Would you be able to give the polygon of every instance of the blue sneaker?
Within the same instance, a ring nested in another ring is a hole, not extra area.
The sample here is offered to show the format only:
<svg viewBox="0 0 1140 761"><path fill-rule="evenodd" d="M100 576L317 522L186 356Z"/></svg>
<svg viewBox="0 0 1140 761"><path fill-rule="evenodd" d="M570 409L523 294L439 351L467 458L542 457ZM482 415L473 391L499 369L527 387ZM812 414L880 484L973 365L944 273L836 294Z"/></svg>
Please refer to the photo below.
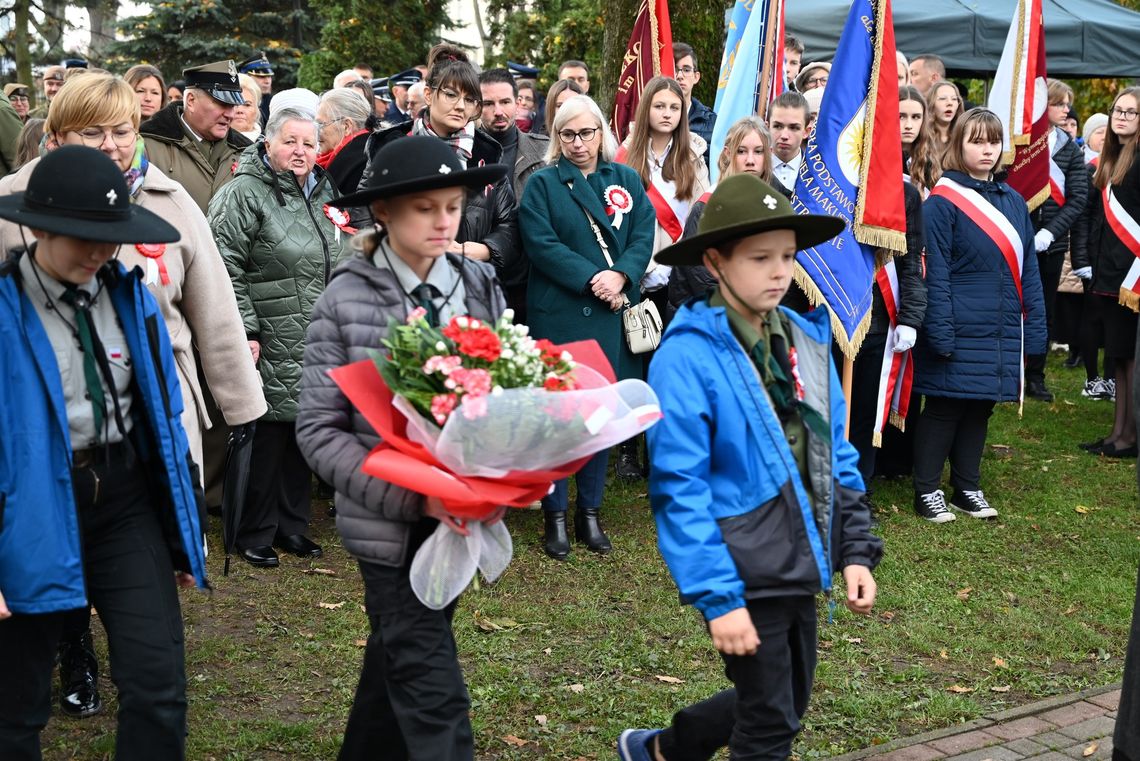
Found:
<svg viewBox="0 0 1140 761"><path fill-rule="evenodd" d="M652 741L661 731L656 729L626 729L621 733L618 743L618 757L624 761L654 761L650 746Z"/></svg>

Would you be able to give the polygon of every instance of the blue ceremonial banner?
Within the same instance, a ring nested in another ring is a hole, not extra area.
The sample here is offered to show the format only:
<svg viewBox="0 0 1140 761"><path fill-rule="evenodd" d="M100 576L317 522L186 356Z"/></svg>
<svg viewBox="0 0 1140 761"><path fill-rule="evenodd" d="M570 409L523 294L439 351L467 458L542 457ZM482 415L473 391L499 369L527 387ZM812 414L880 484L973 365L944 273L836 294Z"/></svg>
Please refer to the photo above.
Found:
<svg viewBox="0 0 1140 761"><path fill-rule="evenodd" d="M729 19L725 47L720 66L716 93L713 110L719 114L722 101L745 28L756 0L736 0Z"/></svg>
<svg viewBox="0 0 1140 761"><path fill-rule="evenodd" d="M797 253L796 278L814 304L824 303L830 309L836 341L844 352L853 359L869 324L876 259L874 246L858 243L853 232L863 160L867 105L876 48L873 36L876 13L870 0L854 0L840 39L816 123L804 146L803 162L796 180L792 204L798 214L819 214L841 217L847 224L842 233L830 241ZM897 143L889 148L899 154Z"/></svg>
<svg viewBox="0 0 1140 761"><path fill-rule="evenodd" d="M730 67L723 90L719 87L716 105L717 117L712 136L710 178L715 183L718 178L717 160L721 154L728 129L740 119L756 114L757 90L761 76L760 67L765 39L770 35L764 33L773 0L752 0L746 3L738 1L733 18L742 7L749 6L747 21L739 38L735 55L730 59L729 52L731 48L726 46L725 59ZM730 25L730 44L733 31ZM725 75L722 67L722 82Z"/></svg>

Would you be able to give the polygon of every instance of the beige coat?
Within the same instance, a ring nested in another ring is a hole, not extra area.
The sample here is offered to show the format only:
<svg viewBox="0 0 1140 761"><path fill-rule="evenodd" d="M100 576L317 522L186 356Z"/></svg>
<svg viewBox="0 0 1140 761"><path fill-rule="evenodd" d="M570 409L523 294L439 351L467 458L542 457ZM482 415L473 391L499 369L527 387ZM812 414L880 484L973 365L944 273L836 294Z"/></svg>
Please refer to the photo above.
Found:
<svg viewBox="0 0 1140 761"><path fill-rule="evenodd" d="M184 189L151 164L139 195L138 204L163 218L180 230L181 241L168 245L162 259L169 275L170 283L150 282L148 288L158 303L171 338L184 404L182 419L196 463L202 464L202 430L213 426L204 405L194 347L198 349L206 382L229 426L240 425L260 418L267 410L260 378L251 356L229 276L219 254L204 215ZM39 161L37 157L14 174L0 179L0 196L24 190L32 171ZM16 224L0 220L0 252L22 246L20 231ZM123 245L117 255L127 268L146 267L147 261L133 246Z"/></svg>

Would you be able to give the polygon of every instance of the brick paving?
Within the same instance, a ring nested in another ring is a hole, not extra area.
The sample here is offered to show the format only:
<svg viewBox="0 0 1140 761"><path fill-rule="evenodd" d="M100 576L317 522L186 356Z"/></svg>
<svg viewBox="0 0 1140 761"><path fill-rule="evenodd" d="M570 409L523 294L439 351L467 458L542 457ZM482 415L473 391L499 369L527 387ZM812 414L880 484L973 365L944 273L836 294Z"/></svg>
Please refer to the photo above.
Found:
<svg viewBox="0 0 1140 761"><path fill-rule="evenodd" d="M1120 697L1119 684L1060 698L1053 698L1023 707L985 716L957 727L902 739L834 758L829 761L1022 761L1098 761L1111 759L1113 730Z"/></svg>

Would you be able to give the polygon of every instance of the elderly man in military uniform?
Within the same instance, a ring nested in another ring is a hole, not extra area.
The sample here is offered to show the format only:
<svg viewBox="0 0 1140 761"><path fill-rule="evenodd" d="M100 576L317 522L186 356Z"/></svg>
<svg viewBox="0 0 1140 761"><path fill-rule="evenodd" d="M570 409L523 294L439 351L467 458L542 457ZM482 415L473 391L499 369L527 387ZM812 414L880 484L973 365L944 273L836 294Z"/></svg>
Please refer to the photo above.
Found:
<svg viewBox="0 0 1140 761"><path fill-rule="evenodd" d="M230 127L235 106L244 103L236 65L233 60L225 60L183 70L186 87L184 99L170 104L140 126L140 133L144 139L150 162L159 167L162 172L183 185L204 213L213 195L232 178L234 166L241 151L252 143Z"/></svg>
<svg viewBox="0 0 1140 761"><path fill-rule="evenodd" d="M239 72L253 77L260 87L262 97L260 102L261 122L263 127L267 124L272 93L273 78L275 73L264 53L259 54L244 61L239 66Z"/></svg>

